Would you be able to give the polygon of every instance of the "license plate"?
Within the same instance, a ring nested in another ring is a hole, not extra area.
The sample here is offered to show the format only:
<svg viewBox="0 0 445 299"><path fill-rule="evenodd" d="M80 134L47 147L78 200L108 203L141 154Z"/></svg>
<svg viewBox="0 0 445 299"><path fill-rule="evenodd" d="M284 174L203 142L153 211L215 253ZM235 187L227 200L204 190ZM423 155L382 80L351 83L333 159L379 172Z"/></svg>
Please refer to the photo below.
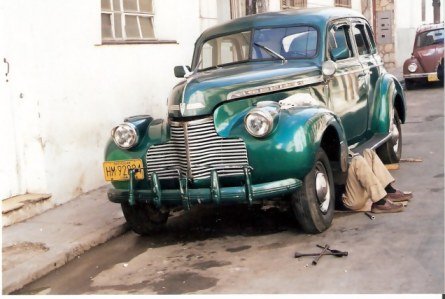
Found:
<svg viewBox="0 0 445 299"><path fill-rule="evenodd" d="M130 179L129 172L130 169L139 169L143 167L142 160L140 159L132 159L130 160L108 161L103 163L104 176L106 181L127 181ZM144 179L144 173L142 169L135 173L135 179L140 180Z"/></svg>
<svg viewBox="0 0 445 299"><path fill-rule="evenodd" d="M438 76L437 78L437 74L428 74L428 81L439 81Z"/></svg>

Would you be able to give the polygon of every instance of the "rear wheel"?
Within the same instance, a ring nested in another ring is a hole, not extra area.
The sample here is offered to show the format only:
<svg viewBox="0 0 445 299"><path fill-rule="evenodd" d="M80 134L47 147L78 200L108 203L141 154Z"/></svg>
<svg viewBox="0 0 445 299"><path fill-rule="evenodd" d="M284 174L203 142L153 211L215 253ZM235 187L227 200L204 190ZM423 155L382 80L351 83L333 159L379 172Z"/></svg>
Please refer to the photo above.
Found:
<svg viewBox="0 0 445 299"><path fill-rule="evenodd" d="M162 211L153 207L149 204L139 203L135 203L135 206L130 206L127 202L121 204L122 210L126 220L132 230L138 234L143 235L148 235L161 230L164 227L169 215L169 211Z"/></svg>
<svg viewBox="0 0 445 299"><path fill-rule="evenodd" d="M386 143L379 147L376 151L381 160L386 164L398 163L401 157L402 151L402 137L401 122L397 112L395 108L392 108L393 111L390 124L390 131L391 137Z"/></svg>
<svg viewBox="0 0 445 299"><path fill-rule="evenodd" d="M292 205L296 219L305 232L310 233L319 233L325 231L332 223L335 201L335 196L332 172L328 158L324 150L320 148L316 155L316 161L311 171L304 178L302 187L292 194Z"/></svg>

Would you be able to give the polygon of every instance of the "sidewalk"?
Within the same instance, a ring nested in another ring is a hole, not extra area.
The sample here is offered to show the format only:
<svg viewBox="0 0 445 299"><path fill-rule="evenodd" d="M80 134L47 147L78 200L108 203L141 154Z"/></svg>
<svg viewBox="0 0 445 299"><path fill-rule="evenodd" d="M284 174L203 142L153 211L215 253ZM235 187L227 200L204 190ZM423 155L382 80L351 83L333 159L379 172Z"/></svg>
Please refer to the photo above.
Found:
<svg viewBox="0 0 445 299"><path fill-rule="evenodd" d="M125 232L126 228L125 221L119 205L110 203L107 198L106 191L108 187L101 187L78 197L65 204L61 205L20 223L3 228L2 233L2 253L3 259L2 270L3 294L8 294L60 267L89 249Z"/></svg>

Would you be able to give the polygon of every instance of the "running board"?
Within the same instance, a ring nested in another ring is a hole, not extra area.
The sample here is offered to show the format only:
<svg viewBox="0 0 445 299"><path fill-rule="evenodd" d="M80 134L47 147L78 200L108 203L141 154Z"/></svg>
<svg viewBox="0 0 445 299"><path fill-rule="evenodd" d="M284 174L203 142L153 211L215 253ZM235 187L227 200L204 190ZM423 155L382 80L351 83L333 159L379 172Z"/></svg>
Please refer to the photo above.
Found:
<svg viewBox="0 0 445 299"><path fill-rule="evenodd" d="M355 147L350 147L349 149L355 153L362 154L365 149L376 149L382 145L391 138L391 134L383 134L379 133L381 134L376 134L370 139L364 143L359 145Z"/></svg>

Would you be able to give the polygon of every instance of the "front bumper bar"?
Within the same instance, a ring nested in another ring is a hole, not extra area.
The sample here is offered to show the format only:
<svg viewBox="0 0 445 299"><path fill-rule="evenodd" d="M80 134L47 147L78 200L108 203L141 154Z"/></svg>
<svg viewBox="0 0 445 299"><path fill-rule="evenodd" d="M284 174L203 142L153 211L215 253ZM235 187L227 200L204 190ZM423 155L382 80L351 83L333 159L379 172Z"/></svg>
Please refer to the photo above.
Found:
<svg viewBox="0 0 445 299"><path fill-rule="evenodd" d="M428 78L429 76L433 76L438 74L436 72L432 72L430 73L417 73L403 74L404 79L417 79Z"/></svg>
<svg viewBox="0 0 445 299"><path fill-rule="evenodd" d="M292 178L271 182L251 185L246 180L246 186L222 187L217 186L214 179L210 180L212 181L210 188L199 188L195 189L185 188L187 190L171 189L160 190L159 185L153 190L133 190L133 200L138 202L151 203L158 207L162 205L171 207L174 206L183 205L185 209L189 209L191 205L200 204L227 204L244 203L251 204L256 201L271 197L282 196L293 192L302 186L302 181ZM130 190L116 189L108 189L108 196L109 200L115 203L119 203L130 202Z"/></svg>

